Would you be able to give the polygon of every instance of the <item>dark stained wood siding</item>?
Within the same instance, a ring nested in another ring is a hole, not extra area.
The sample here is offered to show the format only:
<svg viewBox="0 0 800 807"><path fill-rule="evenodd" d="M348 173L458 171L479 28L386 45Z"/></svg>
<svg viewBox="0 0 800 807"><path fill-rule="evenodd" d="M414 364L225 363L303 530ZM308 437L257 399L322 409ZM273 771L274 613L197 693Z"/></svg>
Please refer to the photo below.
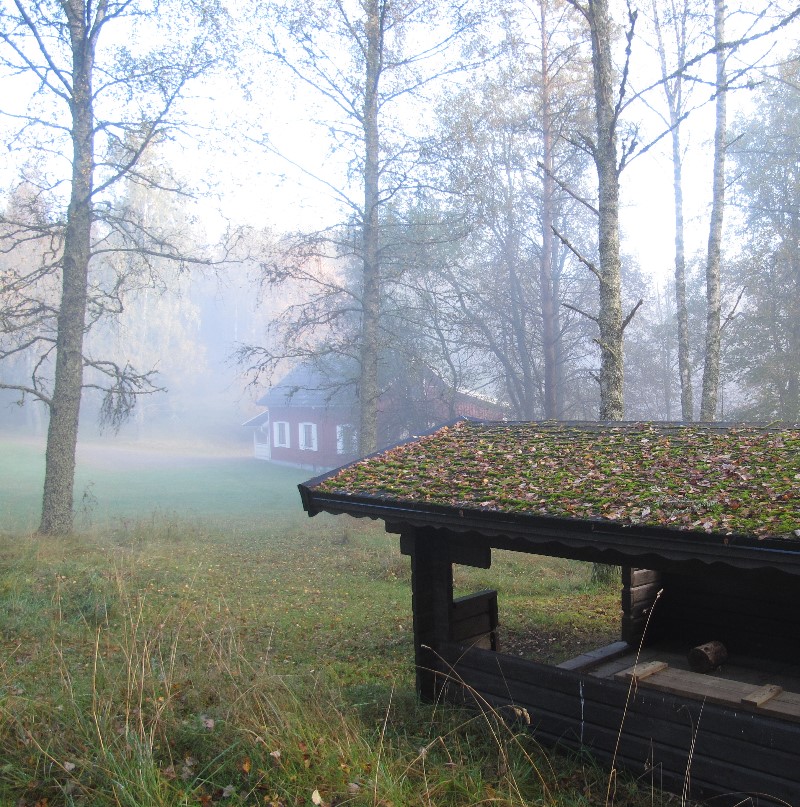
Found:
<svg viewBox="0 0 800 807"><path fill-rule="evenodd" d="M633 775L680 793L687 781L692 797L716 797L713 804L800 805L800 725L624 684L451 643L439 649L449 665L447 697L456 702L476 700L470 693L478 691L477 707L485 709L488 704L505 712L511 719L522 720L543 744L590 749L604 763L629 770ZM741 801L753 793L753 801Z"/></svg>
<svg viewBox="0 0 800 807"><path fill-rule="evenodd" d="M474 646L489 650L498 650L497 628L498 624L498 615L497 592L493 590L485 590L476 593L455 599L451 608L450 621L450 637L451 641L470 646Z"/></svg>
<svg viewBox="0 0 800 807"><path fill-rule="evenodd" d="M654 605L660 597L663 585L661 572L647 569L624 567L622 571L622 583L621 606L622 613L621 628L621 639L633 646L638 646L645 635L648 641L653 641L658 631L650 618Z"/></svg>

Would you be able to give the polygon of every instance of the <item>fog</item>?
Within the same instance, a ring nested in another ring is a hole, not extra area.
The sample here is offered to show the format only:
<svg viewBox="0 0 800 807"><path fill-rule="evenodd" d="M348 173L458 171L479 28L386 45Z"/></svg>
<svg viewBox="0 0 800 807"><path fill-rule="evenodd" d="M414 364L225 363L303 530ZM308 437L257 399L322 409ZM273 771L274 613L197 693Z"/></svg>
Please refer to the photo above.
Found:
<svg viewBox="0 0 800 807"><path fill-rule="evenodd" d="M233 357L238 342L263 338L271 307L268 300L262 302L240 264L219 272L182 279L181 286L142 291L131 295L120 318L95 327L90 337L91 355L133 365L140 371L155 369L154 383L163 390L140 396L132 412L118 430L100 423L101 393L87 388L81 403L80 442L101 442L122 445L133 443L159 445L166 451L197 450L246 452L251 448L252 434L241 425L262 410L254 401L265 392L263 387L253 386ZM0 389L0 432L8 436L44 442L47 429L46 406L27 395L22 404L19 392ZM31 366L29 357L6 366L2 379L25 382L25 370Z"/></svg>
<svg viewBox="0 0 800 807"><path fill-rule="evenodd" d="M223 71L207 83L208 98L186 107L187 119L226 118L195 140L156 138L135 168L96 200L91 277L79 443L159 445L165 450L251 451L258 398L303 363L322 370L322 398L347 389L353 410L337 424L348 429L357 421L367 268L376 271L378 292L377 382L383 399L380 443L391 443L470 410L508 419L596 419L599 399L597 177L590 149L577 147L574 132L593 132L590 43L554 21L553 41L575 70L571 85L557 88L566 120L552 131L560 174L550 213L564 237L546 249L544 174L539 167L545 136L540 114L541 76L529 76L539 23L518 9L521 52L440 82L401 72L384 76L377 164L367 171L358 81L341 81L336 101L303 77L327 68L318 51L291 50L292 29L278 29L295 64L279 78L243 89ZM729 93L728 177L721 298L722 344L719 399L714 417L721 420L800 419L797 186L788 168L795 164L800 105L789 29L732 52L730 67L744 77ZM623 314L632 317L624 332L624 417L639 420L681 420L674 243L673 166L650 19L637 28L630 72L618 71L632 104L621 109L618 157L635 155L620 173ZM58 261L34 238L18 238L17 223L61 233L67 183L42 141L18 141L2 171L3 231L0 369L0 388L0 433L45 443L48 396L53 374L55 322L59 308ZM696 417L706 354L706 268L714 105L696 92L682 129L688 370ZM136 402L118 429L103 425L103 362L153 376L138 379L153 393L122 387L123 408ZM321 27L312 32L328 50L333 78L359 75L358 49L341 48L347 30ZM371 246L366 248L364 182L380 175ZM697 85L714 81L711 59L697 64ZM710 41L709 20L698 20L698 43ZM264 53L246 52L240 68L260 63ZM555 337L545 336L547 295ZM27 82L14 101L27 110ZM733 36L745 25L732 8ZM428 20L405 20L420 35ZM421 40L410 36L396 46L413 49ZM235 357L243 345L252 351L242 365ZM235 235L236 248L211 242ZM542 275L546 253L552 260L549 280ZM34 122L47 125L49 107ZM41 277L32 268L50 262Z"/></svg>

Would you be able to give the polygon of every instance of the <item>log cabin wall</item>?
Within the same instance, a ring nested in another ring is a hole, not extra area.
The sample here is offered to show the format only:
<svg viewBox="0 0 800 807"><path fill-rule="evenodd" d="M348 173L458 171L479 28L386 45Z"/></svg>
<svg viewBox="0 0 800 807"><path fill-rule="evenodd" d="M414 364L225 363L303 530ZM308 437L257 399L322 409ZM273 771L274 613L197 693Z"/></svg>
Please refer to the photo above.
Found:
<svg viewBox="0 0 800 807"><path fill-rule="evenodd" d="M498 625L497 590L485 590L458 598L453 601L450 614L450 641L456 642L472 647L477 647L488 650L498 651L497 629Z"/></svg>
<svg viewBox="0 0 800 807"><path fill-rule="evenodd" d="M655 641L657 632L654 625L649 624L648 620L662 589L662 575L659 571L647 569L622 567L622 582L621 605L622 612L621 629L621 639L634 647L638 647L644 637L645 644Z"/></svg>
<svg viewBox="0 0 800 807"><path fill-rule="evenodd" d="M654 607L647 637L677 639L691 646L714 640L722 641L730 654L800 664L800 578L773 570L741 570L720 566L697 566L686 571L661 572L660 583L663 593Z"/></svg>
<svg viewBox="0 0 800 807"><path fill-rule="evenodd" d="M443 695L456 703L471 703L484 711L491 709L528 727L543 745L587 749L611 767L624 767L643 782L700 798L713 797L713 804L728 807L785 807L798 804L800 757L800 724L699 700L634 686L452 643L440 648L441 656L451 668L450 679L464 685L445 687Z"/></svg>

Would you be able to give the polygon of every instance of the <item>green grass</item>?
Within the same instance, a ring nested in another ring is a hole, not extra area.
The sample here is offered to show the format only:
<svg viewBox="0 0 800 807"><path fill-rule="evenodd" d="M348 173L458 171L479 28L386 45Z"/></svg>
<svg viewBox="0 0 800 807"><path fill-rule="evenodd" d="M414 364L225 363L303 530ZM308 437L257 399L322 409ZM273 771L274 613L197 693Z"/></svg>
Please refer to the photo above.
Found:
<svg viewBox="0 0 800 807"><path fill-rule="evenodd" d="M159 454L112 443L107 455L93 446L79 450L74 492L77 528L86 529L155 515L160 518L201 519L207 522L246 525L277 516L296 518L298 501L295 485L309 477L309 472L278 468L245 456L212 456L174 453ZM34 530L39 521L44 470L44 450L27 442L6 440L0 437L0 530Z"/></svg>
<svg viewBox="0 0 800 807"><path fill-rule="evenodd" d="M141 462L128 471L86 462L78 478L95 482L82 529L70 539L47 539L31 535L41 483L42 461L35 448L17 443L1 447L0 482L5 507L0 524L0 804L21 807L68 805L310 805L316 800L327 805L538 805L576 807L607 804L608 777L588 760L543 753L529 735L518 735L491 715L420 705L414 695L408 558L400 556L397 541L373 522L302 514L295 486L305 475L243 458L220 458L173 464ZM454 580L459 594L491 585L500 590L504 639L508 651L555 661L615 633L617 593L591 586L589 569L576 563L497 552L491 572L457 567ZM639 807L677 803L648 784L617 783L614 804Z"/></svg>

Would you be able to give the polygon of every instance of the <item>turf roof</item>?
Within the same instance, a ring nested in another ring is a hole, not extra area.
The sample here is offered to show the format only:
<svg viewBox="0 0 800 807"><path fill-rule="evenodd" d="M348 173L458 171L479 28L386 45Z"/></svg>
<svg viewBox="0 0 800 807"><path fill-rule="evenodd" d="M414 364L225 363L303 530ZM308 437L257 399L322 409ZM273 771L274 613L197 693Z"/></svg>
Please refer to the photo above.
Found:
<svg viewBox="0 0 800 807"><path fill-rule="evenodd" d="M622 424L482 423L462 422L349 465L317 483L317 491L472 509L669 528L678 530L800 539L800 426L782 427Z"/></svg>

